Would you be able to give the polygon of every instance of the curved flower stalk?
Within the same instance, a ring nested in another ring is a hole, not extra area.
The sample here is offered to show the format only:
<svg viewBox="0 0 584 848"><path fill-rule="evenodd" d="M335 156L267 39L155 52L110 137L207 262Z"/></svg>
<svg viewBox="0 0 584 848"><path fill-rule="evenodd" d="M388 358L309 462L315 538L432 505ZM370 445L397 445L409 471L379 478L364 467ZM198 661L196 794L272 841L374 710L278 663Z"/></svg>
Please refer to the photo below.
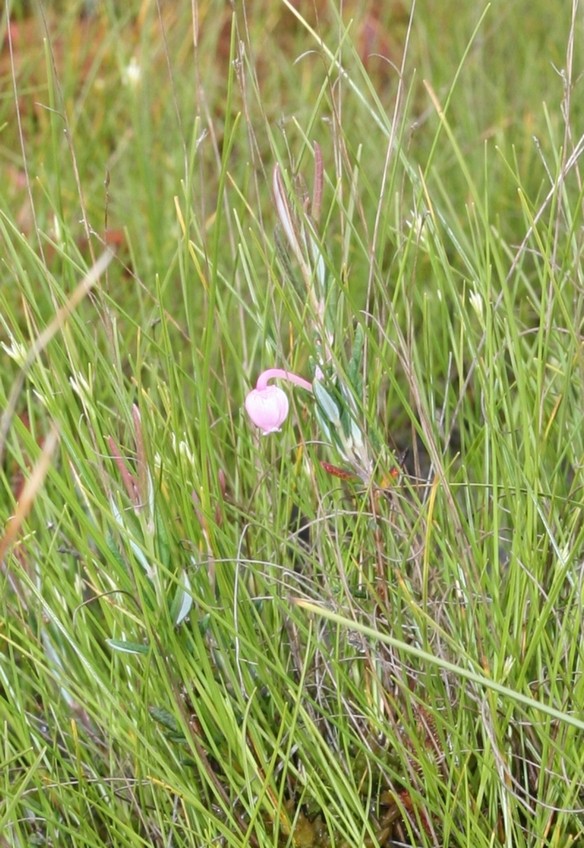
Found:
<svg viewBox="0 0 584 848"><path fill-rule="evenodd" d="M279 431L288 414L289 408L289 402L287 396L283 390L277 386L269 385L269 381L273 379L283 379L308 391L312 392L313 388L311 383L298 375L281 369L273 368L262 372L257 381L256 387L247 394L245 401L245 408L252 422L261 429L264 435Z"/></svg>
<svg viewBox="0 0 584 848"><path fill-rule="evenodd" d="M374 464L370 459L368 445L361 426L357 423L355 404L346 387L342 385L325 387L324 381L317 376L313 383L291 372L277 368L265 370L257 380L256 387L247 394L245 401L245 407L250 420L266 435L279 431L289 412L289 403L287 395L280 387L270 384L270 380L281 379L311 392L314 399L314 410L317 421L326 441L332 445L360 478L366 483L370 480Z"/></svg>

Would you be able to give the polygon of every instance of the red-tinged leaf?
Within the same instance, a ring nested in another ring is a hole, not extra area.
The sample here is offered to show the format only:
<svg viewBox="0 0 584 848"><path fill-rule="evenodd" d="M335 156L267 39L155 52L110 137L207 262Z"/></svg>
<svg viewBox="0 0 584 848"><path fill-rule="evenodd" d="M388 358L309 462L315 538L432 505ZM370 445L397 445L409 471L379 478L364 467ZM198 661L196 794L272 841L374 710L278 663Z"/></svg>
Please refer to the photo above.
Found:
<svg viewBox="0 0 584 848"><path fill-rule="evenodd" d="M320 462L322 468L328 473L336 477L344 480L349 479L356 478L356 475L352 472L341 468L324 461Z"/></svg>

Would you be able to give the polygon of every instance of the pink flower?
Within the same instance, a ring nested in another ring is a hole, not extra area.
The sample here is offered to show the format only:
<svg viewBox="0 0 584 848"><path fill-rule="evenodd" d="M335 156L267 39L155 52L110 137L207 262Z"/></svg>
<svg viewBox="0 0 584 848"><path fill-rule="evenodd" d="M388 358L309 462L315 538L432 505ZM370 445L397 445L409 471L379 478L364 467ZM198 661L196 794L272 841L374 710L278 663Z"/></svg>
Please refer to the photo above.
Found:
<svg viewBox="0 0 584 848"><path fill-rule="evenodd" d="M247 394L245 401L245 408L252 422L263 431L264 435L279 431L288 414L289 408L288 398L283 390L276 386L268 386L262 389L254 389Z"/></svg>
<svg viewBox="0 0 584 848"><path fill-rule="evenodd" d="M252 422L263 431L264 435L279 431L288 414L289 408L289 401L284 391L278 387L268 384L269 379L284 379L307 390L312 392L312 385L306 380L290 372L280 369L268 369L261 374L257 381L256 388L249 392L245 400L245 408Z"/></svg>

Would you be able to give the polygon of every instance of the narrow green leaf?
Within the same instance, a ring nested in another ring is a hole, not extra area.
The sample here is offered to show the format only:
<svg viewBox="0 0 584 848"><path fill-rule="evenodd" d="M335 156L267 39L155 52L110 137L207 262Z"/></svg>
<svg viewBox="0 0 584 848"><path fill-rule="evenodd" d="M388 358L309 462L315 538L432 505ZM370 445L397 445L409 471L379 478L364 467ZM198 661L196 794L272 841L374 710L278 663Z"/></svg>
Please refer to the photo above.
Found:
<svg viewBox="0 0 584 848"><path fill-rule="evenodd" d="M123 653L147 655L150 649L148 645L122 640L107 638L106 643L115 650Z"/></svg>

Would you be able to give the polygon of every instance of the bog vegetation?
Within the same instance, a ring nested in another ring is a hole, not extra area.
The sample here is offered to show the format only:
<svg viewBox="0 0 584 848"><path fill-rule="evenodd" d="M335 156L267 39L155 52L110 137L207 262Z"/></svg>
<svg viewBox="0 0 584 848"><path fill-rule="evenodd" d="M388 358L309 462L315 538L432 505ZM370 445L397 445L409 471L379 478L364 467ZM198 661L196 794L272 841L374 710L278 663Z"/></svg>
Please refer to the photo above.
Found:
<svg viewBox="0 0 584 848"><path fill-rule="evenodd" d="M584 18L578 3L431 0L193 3L12 1L0 12L0 487L0 716L1 726L0 846L338 848L421 846L534 848L584 846L584 536L582 486L584 449L582 89Z"/></svg>

